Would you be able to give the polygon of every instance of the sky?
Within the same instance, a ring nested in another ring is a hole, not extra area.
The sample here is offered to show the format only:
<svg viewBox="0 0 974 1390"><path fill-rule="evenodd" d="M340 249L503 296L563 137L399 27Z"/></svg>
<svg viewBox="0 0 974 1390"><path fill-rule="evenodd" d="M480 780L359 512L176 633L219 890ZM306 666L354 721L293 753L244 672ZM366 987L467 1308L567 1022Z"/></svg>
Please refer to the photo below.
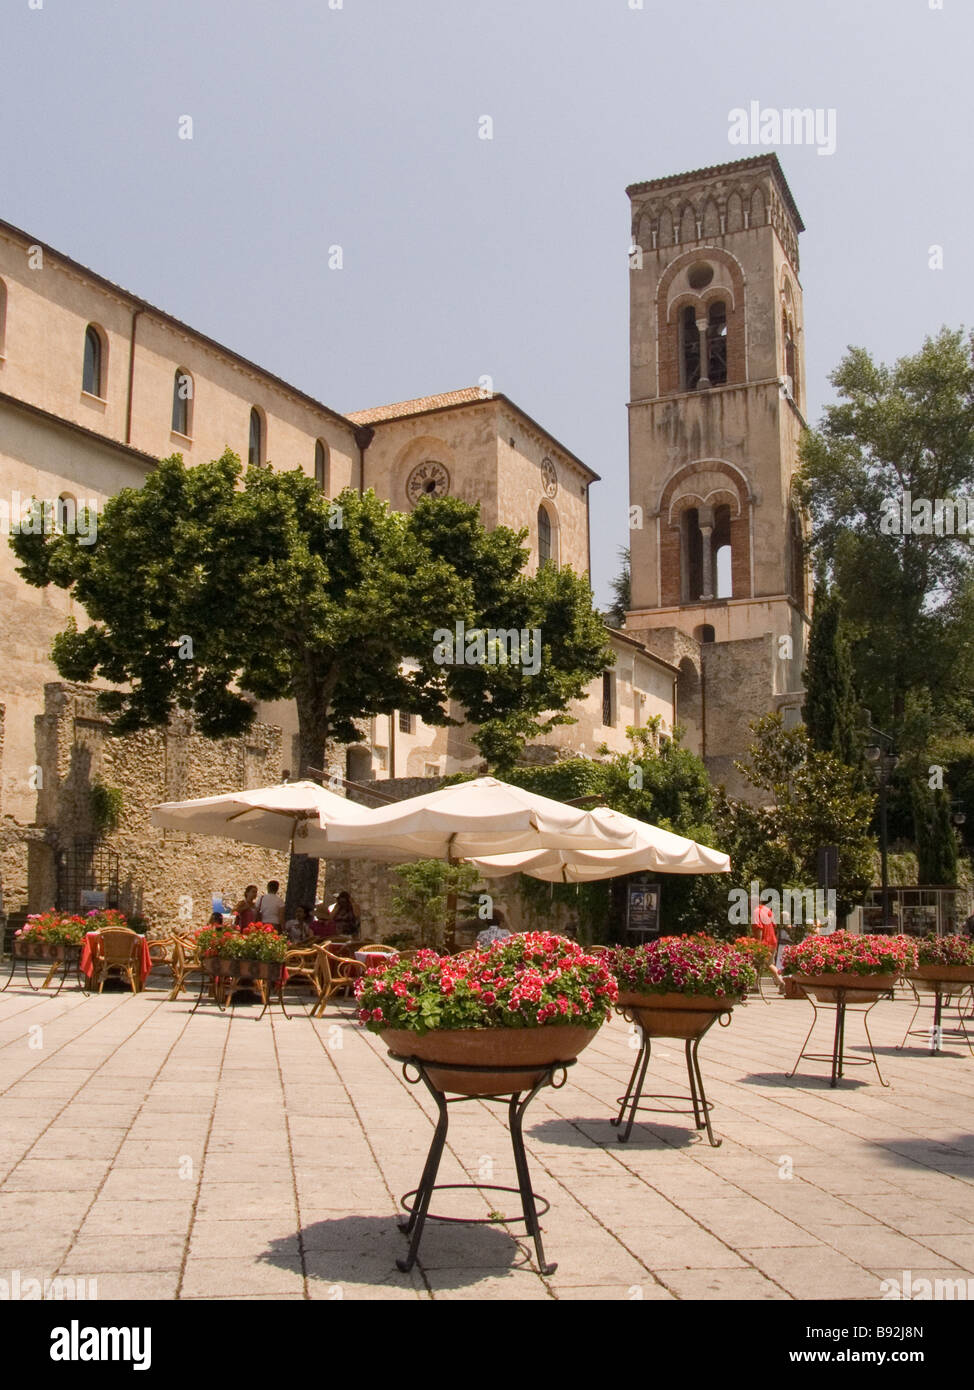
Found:
<svg viewBox="0 0 974 1390"><path fill-rule="evenodd" d="M974 16L971 0L818 0L811 6L768 0L131 0L0 0L0 216L343 412L477 384L484 375L603 477L592 490L592 582L603 603L627 535L628 184L767 152L729 142L732 109L806 107L835 113L835 151L795 145L775 148L807 229L800 242L810 420L832 397L828 377L851 343L888 362L915 350L943 324L969 324L974 269L967 251L972 218L970 61ZM332 246L342 247L342 269L328 267ZM933 246L942 247L942 269L930 269Z"/></svg>

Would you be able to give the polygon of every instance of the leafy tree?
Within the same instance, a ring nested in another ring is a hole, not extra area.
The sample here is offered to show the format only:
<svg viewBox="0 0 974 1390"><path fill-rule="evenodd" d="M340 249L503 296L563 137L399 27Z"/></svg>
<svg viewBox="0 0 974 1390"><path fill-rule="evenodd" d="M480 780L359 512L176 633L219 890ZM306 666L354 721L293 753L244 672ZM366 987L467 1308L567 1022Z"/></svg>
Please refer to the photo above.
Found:
<svg viewBox="0 0 974 1390"><path fill-rule="evenodd" d="M613 595L613 601L605 615L607 621L613 628L623 628L627 613L631 608L631 552L629 547L620 547L618 552L623 564L620 573L612 580L610 585Z"/></svg>
<svg viewBox="0 0 974 1390"><path fill-rule="evenodd" d="M469 898L479 881L479 874L475 867L465 862L454 863L434 858L398 865L393 872L399 880L399 886L393 890L390 900L391 911L397 919L418 932L420 946L432 948L442 947L451 906L459 898Z"/></svg>
<svg viewBox="0 0 974 1390"><path fill-rule="evenodd" d="M765 887L812 888L816 883L817 849L834 843L839 851L837 902L840 915L846 913L871 882L874 842L869 830L876 795L865 788L860 771L842 763L832 754L815 749L804 726L786 731L781 715L775 712L752 723L755 739L746 758L734 764L754 788L766 793L768 800L760 807L722 797L719 809L722 828L726 827L722 848L731 854L733 880L742 887L755 878Z"/></svg>
<svg viewBox="0 0 974 1390"><path fill-rule="evenodd" d="M862 757L861 727L863 722L853 686L852 665L848 642L842 622L840 600L823 579L816 587L805 677L806 701L802 712L811 745L820 751L835 753L839 760L851 766L860 765Z"/></svg>
<svg viewBox="0 0 974 1390"><path fill-rule="evenodd" d="M918 865L918 883L934 885L955 885L958 880L958 843L952 822L950 798L944 790L929 791L923 783L915 780L912 785Z"/></svg>
<svg viewBox="0 0 974 1390"><path fill-rule="evenodd" d="M855 685L879 725L892 730L903 747L901 726L910 692L928 685L936 694L937 714L947 727L971 715L970 697L974 684L974 654L962 612L971 612L971 547L965 534L918 534L916 525L925 525L923 504L974 496L974 369L970 337L944 328L915 354L888 366L875 363L864 348L851 348L831 378L840 400L826 409L823 428L804 437L799 487L814 520L813 547L842 594L851 637ZM902 526L902 509L908 494L910 530Z"/></svg>
<svg viewBox="0 0 974 1390"><path fill-rule="evenodd" d="M711 846L717 843L711 785L702 759L683 747L679 732L671 739L661 738L661 721L656 717L640 728L628 727L629 753L610 755L606 745L600 749L601 760L574 759L549 766L514 769L509 778L517 784L559 800L571 801L587 795L599 795L602 803L631 816ZM661 927L665 934L702 929L727 920L727 886L722 875L661 875ZM523 877L522 895L538 909L551 900L568 903L577 914L582 931L604 937L611 923L618 929L623 923L626 877L582 885L550 885Z"/></svg>
<svg viewBox="0 0 974 1390"><path fill-rule="evenodd" d="M79 682L102 680L115 687L98 695L118 733L163 724L180 708L191 712L200 731L211 737L240 736L254 720L254 699L296 701L301 771L326 768L331 746L361 740L359 720L404 709L435 725L450 724L446 702L456 700L481 727L474 738L499 764L513 760L525 736L566 717L561 711L603 668L607 658L603 626L584 578L546 565L535 575L524 575L523 533L482 527L477 508L454 498L422 500L408 516L394 512L373 493L347 490L331 503L301 470L246 469L229 450L212 463L186 467L178 454L161 462L139 490L125 489L108 501L98 521L96 544L82 547L69 535L13 535L21 575L34 586L56 585L69 591L92 621L82 630L72 624L55 639L53 657L62 676ZM539 663L446 665L435 635L458 622L471 628L536 629L542 634ZM317 880L317 860L293 862L288 900L311 901Z"/></svg>

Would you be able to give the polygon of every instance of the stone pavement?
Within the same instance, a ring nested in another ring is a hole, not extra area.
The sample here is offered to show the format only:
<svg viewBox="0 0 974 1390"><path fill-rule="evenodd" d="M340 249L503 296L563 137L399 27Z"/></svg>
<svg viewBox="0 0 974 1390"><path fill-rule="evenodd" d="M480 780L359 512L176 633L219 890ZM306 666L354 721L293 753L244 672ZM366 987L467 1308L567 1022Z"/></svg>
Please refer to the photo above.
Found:
<svg viewBox="0 0 974 1390"><path fill-rule="evenodd" d="M394 1269L406 1242L396 1227L397 1198L416 1185L431 1135L432 1102L423 1087L407 1086L379 1039L359 1029L342 1003L313 1023L295 1002L291 1021L243 1004L232 1016L151 990L141 995L32 994L17 981L0 998L0 1278L96 1278L98 1297L114 1299L878 1299L883 1280L974 1278L974 1062L963 1043L948 1039L942 1056L930 1055L921 1037L897 1052L913 1006L904 999L878 1003L869 1020L889 1090L864 1066L831 1091L824 1063L809 1063L787 1080L812 1016L806 1001L754 1000L704 1039L700 1057L721 1148L711 1148L685 1115L648 1115L623 1146L608 1123L634 1061L629 1025L615 1018L582 1056L562 1090L541 1092L526 1115L525 1133L535 1189L552 1202L543 1223L546 1252L559 1268L546 1279L535 1270L533 1245L502 1226L427 1225L417 1267L407 1276ZM515 1183L503 1107L474 1101L454 1108L440 1181ZM687 1088L681 1043L663 1041L654 1048L647 1089L677 1093ZM436 1210L484 1214L507 1197L439 1193ZM849 1018L850 1055L863 1055L862 1018ZM817 1050L832 1046L827 1014Z"/></svg>

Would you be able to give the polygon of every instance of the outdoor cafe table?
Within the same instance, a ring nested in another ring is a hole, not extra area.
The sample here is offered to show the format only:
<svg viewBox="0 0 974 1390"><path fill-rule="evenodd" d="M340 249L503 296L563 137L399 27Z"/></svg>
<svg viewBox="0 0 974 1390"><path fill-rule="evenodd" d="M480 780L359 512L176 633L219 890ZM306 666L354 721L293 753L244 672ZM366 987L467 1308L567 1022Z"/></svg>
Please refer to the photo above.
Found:
<svg viewBox="0 0 974 1390"><path fill-rule="evenodd" d="M88 933L84 936L80 960L80 969L90 982L93 974L96 943L100 940L101 933L96 931ZM141 950L137 965L138 986L140 990L144 987L145 980L152 968L152 962L148 942L145 936L140 936Z"/></svg>
<svg viewBox="0 0 974 1390"><path fill-rule="evenodd" d="M398 960L399 956L398 952L384 951L371 951L367 949L354 951L354 958L363 965L366 970L380 965L393 963Z"/></svg>

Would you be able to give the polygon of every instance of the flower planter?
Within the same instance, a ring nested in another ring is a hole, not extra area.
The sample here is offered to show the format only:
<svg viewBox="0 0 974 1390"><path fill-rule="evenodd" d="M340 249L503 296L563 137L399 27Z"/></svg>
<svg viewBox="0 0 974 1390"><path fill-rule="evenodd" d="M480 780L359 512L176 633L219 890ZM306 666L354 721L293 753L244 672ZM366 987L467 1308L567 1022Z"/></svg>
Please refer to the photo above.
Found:
<svg viewBox="0 0 974 1390"><path fill-rule="evenodd" d="M618 1008L639 1024L646 1036L691 1039L699 1037L711 1026L716 1016L728 1012L742 1000L740 996L717 997L676 993L654 994L619 991Z"/></svg>
<svg viewBox="0 0 974 1390"><path fill-rule="evenodd" d="M907 978L911 980L919 992L936 993L939 986L946 983L964 986L974 983L974 966L950 965L919 965L907 972Z"/></svg>
<svg viewBox="0 0 974 1390"><path fill-rule="evenodd" d="M467 1096L490 1096L529 1091L540 1081L550 1064L573 1060L596 1036L598 1028L567 1025L530 1028L490 1028L431 1031L423 1034L403 1029L382 1029L380 1035L395 1057L416 1057L427 1063L444 1064L427 1068L430 1080L439 1090ZM524 1071L516 1074L451 1071L450 1062L461 1066L488 1067L492 1064L502 1067L524 1067Z"/></svg>
<svg viewBox="0 0 974 1390"><path fill-rule="evenodd" d="M839 1001L838 990L844 991L844 1003L849 1004L875 1002L879 994L893 989L898 976L894 974L865 975L849 973L813 975L795 975L786 977L816 998L820 1003L833 1004Z"/></svg>
<svg viewBox="0 0 974 1390"><path fill-rule="evenodd" d="M56 961L63 961L67 950L80 950L79 946L69 943L31 942L15 941L14 950L15 955L23 959L31 959L51 962Z"/></svg>

